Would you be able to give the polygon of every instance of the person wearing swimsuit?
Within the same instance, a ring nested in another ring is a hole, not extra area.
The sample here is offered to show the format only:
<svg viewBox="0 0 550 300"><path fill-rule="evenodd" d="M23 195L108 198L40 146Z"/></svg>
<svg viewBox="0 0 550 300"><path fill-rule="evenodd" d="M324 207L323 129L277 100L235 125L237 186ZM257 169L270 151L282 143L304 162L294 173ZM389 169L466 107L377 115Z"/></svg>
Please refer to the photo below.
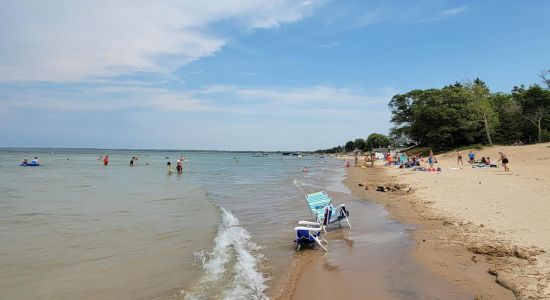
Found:
<svg viewBox="0 0 550 300"><path fill-rule="evenodd" d="M457 165L463 165L462 155L461 151L457 150Z"/></svg>
<svg viewBox="0 0 550 300"><path fill-rule="evenodd" d="M506 155L501 151L499 151L499 153L501 157L499 160L502 162L502 166L504 167L504 171L507 172L511 171L510 170L507 165L509 162L509 161Z"/></svg>

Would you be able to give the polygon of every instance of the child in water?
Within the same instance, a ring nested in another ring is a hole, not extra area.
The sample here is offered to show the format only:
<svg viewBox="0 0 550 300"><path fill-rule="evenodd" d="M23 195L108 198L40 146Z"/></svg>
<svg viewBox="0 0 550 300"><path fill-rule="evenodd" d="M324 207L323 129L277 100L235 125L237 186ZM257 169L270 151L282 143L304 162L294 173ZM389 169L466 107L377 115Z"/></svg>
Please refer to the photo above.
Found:
<svg viewBox="0 0 550 300"><path fill-rule="evenodd" d="M173 172L173 169L171 163L172 162L167 162L168 173L170 176Z"/></svg>

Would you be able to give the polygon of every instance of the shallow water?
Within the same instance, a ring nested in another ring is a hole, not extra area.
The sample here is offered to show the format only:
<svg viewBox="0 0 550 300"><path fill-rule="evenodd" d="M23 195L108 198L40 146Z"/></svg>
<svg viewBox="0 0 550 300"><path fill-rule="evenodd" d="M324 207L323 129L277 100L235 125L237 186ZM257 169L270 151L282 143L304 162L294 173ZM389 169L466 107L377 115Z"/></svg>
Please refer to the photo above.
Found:
<svg viewBox="0 0 550 300"><path fill-rule="evenodd" d="M7 299L149 299L153 298L202 299L265 299L276 294L287 276L289 267L296 255L293 242L295 221L311 218L303 195L325 189L335 196L335 202L350 202L354 230L329 232L330 248L325 267L341 272L341 279L361 276L379 284L374 285L382 295L397 293L397 298L422 298L422 288L434 291L448 286L439 281L414 280L423 272L409 255L410 241L404 226L388 219L387 213L382 207L354 200L342 182L346 173L341 161L312 157L301 158L276 154L258 157L251 153L157 151L37 149L0 149L0 285L0 294ZM189 159L184 165L184 174L167 174L166 161L174 162L182 155ZM18 167L18 161L39 155L41 167ZM106 168L98 158L107 153L111 163ZM129 158L138 154L140 159L136 166L129 167ZM364 263L356 264L348 257L358 257ZM305 174L301 171L306 164L311 172ZM379 264L384 258L392 263ZM364 250L374 251L365 257Z"/></svg>
<svg viewBox="0 0 550 300"><path fill-rule="evenodd" d="M36 149L2 149L0 154L0 293L6 298L143 298L179 296L190 298L265 298L269 293L269 287L276 284L293 258L292 229L296 220L308 217L303 192L308 188L332 184L337 187L343 173L340 162L309 157L301 158L273 154L255 158L252 153L100 150ZM168 175L166 167L167 156L173 165L180 154L188 158L182 175ZM41 167L19 167L17 162L38 155ZM106 168L98 158L107 153L111 163ZM129 158L139 154L140 159L136 166L129 167ZM301 172L305 164L313 171L305 175Z"/></svg>

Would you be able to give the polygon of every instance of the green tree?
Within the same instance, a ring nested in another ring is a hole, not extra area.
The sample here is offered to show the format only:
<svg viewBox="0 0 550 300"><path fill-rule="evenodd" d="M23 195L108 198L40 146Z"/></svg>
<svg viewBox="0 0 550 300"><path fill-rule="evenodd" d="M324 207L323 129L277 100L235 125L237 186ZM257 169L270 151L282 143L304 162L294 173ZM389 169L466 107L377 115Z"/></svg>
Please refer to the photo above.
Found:
<svg viewBox="0 0 550 300"><path fill-rule="evenodd" d="M344 149L347 153L348 152L354 151L356 149L355 145L353 141L349 141L345 144Z"/></svg>
<svg viewBox="0 0 550 300"><path fill-rule="evenodd" d="M535 127L537 132L538 142L543 142L543 135L546 131L550 122L550 90L546 90L535 84L526 89L523 86L514 88L512 92L513 97L517 100L521 107L523 117L527 122Z"/></svg>
<svg viewBox="0 0 550 300"><path fill-rule="evenodd" d="M511 94L503 93L495 93L490 96L489 100L498 117L498 125L495 129L493 135L497 143L504 144L511 144L521 140L525 121L522 116L521 112L521 108Z"/></svg>
<svg viewBox="0 0 550 300"><path fill-rule="evenodd" d="M456 146L478 142L482 136L480 133L482 128L480 123L471 118L475 113L475 106L471 105L472 99L466 87L458 83L440 89L414 90L404 94L394 96L389 104L392 115L392 122L396 125L390 132L395 136L406 136L419 145L432 147L438 150L449 149Z"/></svg>
<svg viewBox="0 0 550 300"><path fill-rule="evenodd" d="M391 140L386 136L382 134L374 133L373 133L368 136L366 143L367 147L371 148L377 148L386 147L390 145L391 144Z"/></svg>
<svg viewBox="0 0 550 300"><path fill-rule="evenodd" d="M365 150L366 148L366 143L364 139L360 138L356 139L355 138L354 144L356 149L359 150Z"/></svg>
<svg viewBox="0 0 550 300"><path fill-rule="evenodd" d="M471 82L464 84L467 94L470 99L470 105L472 105L472 120L474 121L482 122L489 146L493 144L491 137L491 134L498 125L498 116L492 106L492 104L489 98L490 94L489 89L483 81L478 78Z"/></svg>

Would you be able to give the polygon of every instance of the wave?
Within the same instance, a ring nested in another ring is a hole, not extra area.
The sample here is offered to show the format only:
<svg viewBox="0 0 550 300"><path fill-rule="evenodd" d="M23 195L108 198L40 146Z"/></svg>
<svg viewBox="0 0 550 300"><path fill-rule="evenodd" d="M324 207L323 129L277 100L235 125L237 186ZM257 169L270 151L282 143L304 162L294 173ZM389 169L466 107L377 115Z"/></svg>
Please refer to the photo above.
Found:
<svg viewBox="0 0 550 300"><path fill-rule="evenodd" d="M324 188L313 184L311 184L295 179L294 178L293 183L298 190L303 192L304 191L312 190L312 188L315 189L322 189Z"/></svg>
<svg viewBox="0 0 550 300"><path fill-rule="evenodd" d="M190 300L195 299L214 298L233 299L268 299L264 292L267 288L266 279L263 274L259 271L259 262L263 257L256 252L261 248L253 242L249 232L239 225L239 220L228 210L220 207L222 218L214 244L212 252L208 253L203 250L195 253L195 260L201 264L204 274L194 291L186 294L184 298Z"/></svg>

